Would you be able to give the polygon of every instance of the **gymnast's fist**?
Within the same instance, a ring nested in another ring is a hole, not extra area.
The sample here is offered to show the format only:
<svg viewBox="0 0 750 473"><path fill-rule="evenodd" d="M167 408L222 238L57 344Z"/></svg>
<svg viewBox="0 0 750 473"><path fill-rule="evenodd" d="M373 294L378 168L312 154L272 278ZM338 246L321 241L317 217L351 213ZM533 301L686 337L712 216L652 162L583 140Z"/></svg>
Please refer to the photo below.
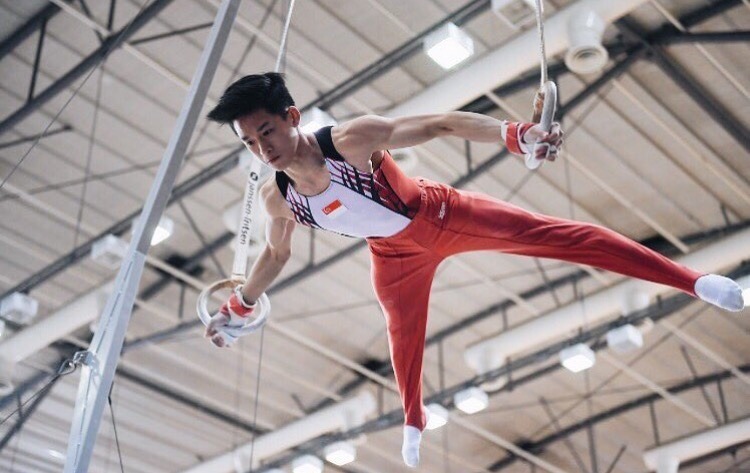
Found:
<svg viewBox="0 0 750 473"><path fill-rule="evenodd" d="M255 309L256 303L249 304L245 301L241 292L242 286L237 286L234 290L228 301L224 303L216 314L212 316L205 330L204 336L211 339L211 342L218 347L228 347L237 339L225 332L224 328L242 327Z"/></svg>
<svg viewBox="0 0 750 473"><path fill-rule="evenodd" d="M540 125L536 124L527 130L523 135L522 139L524 146L521 147L528 153L533 152L535 143L545 143L549 146L542 146L536 147L536 153L535 158L541 160L556 161L563 143L563 138L564 134L559 123L554 122L549 132L543 131Z"/></svg>

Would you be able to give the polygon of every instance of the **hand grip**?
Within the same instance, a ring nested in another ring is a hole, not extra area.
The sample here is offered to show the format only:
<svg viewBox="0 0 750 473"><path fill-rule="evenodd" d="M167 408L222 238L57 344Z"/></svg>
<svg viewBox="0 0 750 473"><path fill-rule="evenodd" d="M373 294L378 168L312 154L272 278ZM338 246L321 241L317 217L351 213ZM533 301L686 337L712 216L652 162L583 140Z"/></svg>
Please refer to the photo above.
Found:
<svg viewBox="0 0 750 473"><path fill-rule="evenodd" d="M226 327L220 332L222 336L227 335L235 339L255 331L262 327L266 322L271 308L270 301L264 292L257 301L257 307L245 325L236 327ZM200 294L196 303L196 310L199 317L206 327L210 323L211 315L208 310L208 301L212 296L216 292L223 289L232 289L243 282L234 279L224 279L216 282L205 288ZM231 342L235 341L224 337L225 342Z"/></svg>
<svg viewBox="0 0 750 473"><path fill-rule="evenodd" d="M541 119L539 124L543 131L550 132L557 107L557 88L555 83L551 81L547 81L544 85L544 103L542 111ZM528 169L533 170L538 168L544 160L535 158L540 149L544 148L545 156L549 155L549 144L536 142L533 147L532 152L525 156L525 163Z"/></svg>

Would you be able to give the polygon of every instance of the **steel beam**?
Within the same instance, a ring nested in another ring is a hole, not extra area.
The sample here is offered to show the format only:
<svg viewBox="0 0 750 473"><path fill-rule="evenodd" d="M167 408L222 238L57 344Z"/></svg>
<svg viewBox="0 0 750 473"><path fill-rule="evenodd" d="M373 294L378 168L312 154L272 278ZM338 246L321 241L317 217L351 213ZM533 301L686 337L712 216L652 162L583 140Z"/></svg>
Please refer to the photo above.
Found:
<svg viewBox="0 0 750 473"><path fill-rule="evenodd" d="M55 384L59 381L60 377L57 377L48 384L43 389L32 402L31 404L26 407L23 411L18 411L19 418L10 430L0 440L0 453L13 437L17 433L21 430L26 421L31 417L39 406L49 394L52 390Z"/></svg>
<svg viewBox="0 0 750 473"><path fill-rule="evenodd" d="M89 256L93 244L109 234L121 235L131 228L132 221L142 213L140 208L112 225L98 234L48 265L44 268L3 293L0 300L15 292L27 292L58 274L73 264ZM174 188L169 200L169 204L183 198L212 179L217 177L236 167L239 153L243 149L239 148L230 152L209 167ZM213 243L227 240L231 236L226 233L215 239Z"/></svg>
<svg viewBox="0 0 750 473"><path fill-rule="evenodd" d="M750 129L736 119L732 113L720 103L681 66L676 62L660 47L650 42L641 27L631 20L624 18L615 22L616 26L627 36L636 41L640 42L650 53L650 58L662 71L666 75L700 106L706 114L723 127L746 151L750 152Z"/></svg>
<svg viewBox="0 0 750 473"><path fill-rule="evenodd" d="M45 23L55 16L61 9L57 6L52 4L48 4L40 11L7 37L0 45L0 61L26 39L39 29ZM69 2L71 0L64 0Z"/></svg>
<svg viewBox="0 0 750 473"><path fill-rule="evenodd" d="M589 423L598 424L636 409L664 399L655 392L629 401L596 414L535 441L528 442L524 445L530 445L532 450L541 450L554 443L570 436L587 428ZM719 381L731 379L734 375L728 370L694 378L665 388L672 394L678 394L692 390L701 388ZM488 467L490 471L498 471L510 465L519 458L513 456L509 456ZM745 364L739 368L744 373L750 372L750 364Z"/></svg>
<svg viewBox="0 0 750 473"><path fill-rule="evenodd" d="M743 31L717 32L693 33L675 34L661 38L654 43L664 45L687 43L722 43L745 42L750 42L750 31Z"/></svg>
<svg viewBox="0 0 750 473"><path fill-rule="evenodd" d="M92 68L97 66L109 55L172 2L172 0L155 0L140 13L127 25L109 37L94 51L73 68L20 108L14 112L0 123L0 135L6 132L41 107L84 75Z"/></svg>
<svg viewBox="0 0 750 473"><path fill-rule="evenodd" d="M54 135L65 132L71 131L73 128L69 125L65 125L61 127L47 132L43 134L38 134L17 139L2 143L0 143L0 149L8 148L14 146L25 143L30 142L36 141L38 139L47 138Z"/></svg>
<svg viewBox="0 0 750 473"><path fill-rule="evenodd" d="M188 27L146 37L133 40L130 43L131 46L153 41L181 35L192 32L201 30L206 29L212 26L212 22L208 22Z"/></svg>
<svg viewBox="0 0 750 473"><path fill-rule="evenodd" d="M703 8L687 14L680 18L680 22L684 27L689 29L691 27L706 21L719 15L724 13L730 9L743 3L743 0L721 0L711 3ZM670 24L667 28L673 29Z"/></svg>
<svg viewBox="0 0 750 473"><path fill-rule="evenodd" d="M425 37L448 22L461 26L485 11L491 4L490 0L473 0L405 42L356 74L352 77L334 87L314 100L311 105L320 108L325 109L345 98L392 69L400 63L422 50L423 41Z"/></svg>
<svg viewBox="0 0 750 473"><path fill-rule="evenodd" d="M29 89L27 97L27 102L33 98L35 90L42 53L48 23L47 20L43 21L39 30L39 34L32 72Z"/></svg>
<svg viewBox="0 0 750 473"><path fill-rule="evenodd" d="M81 378L70 433L64 472L69 473L80 473L88 470L102 416L119 359L150 242L152 234L166 206L207 95L239 7L240 0L224 0L219 10L194 74L193 80L153 183L124 261L116 278L113 291L108 300L81 370Z"/></svg>

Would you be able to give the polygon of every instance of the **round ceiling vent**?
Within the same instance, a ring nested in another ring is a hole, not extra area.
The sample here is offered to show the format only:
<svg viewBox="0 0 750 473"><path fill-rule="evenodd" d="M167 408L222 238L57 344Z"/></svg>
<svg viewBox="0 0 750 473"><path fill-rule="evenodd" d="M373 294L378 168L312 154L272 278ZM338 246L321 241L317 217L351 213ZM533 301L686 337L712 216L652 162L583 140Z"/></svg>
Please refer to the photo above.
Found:
<svg viewBox="0 0 750 473"><path fill-rule="evenodd" d="M570 45L565 58L566 66L573 72L579 74L591 74L600 72L608 62L608 53L601 43L602 35L606 25L599 15L592 10L580 10L572 13L568 21L568 33Z"/></svg>

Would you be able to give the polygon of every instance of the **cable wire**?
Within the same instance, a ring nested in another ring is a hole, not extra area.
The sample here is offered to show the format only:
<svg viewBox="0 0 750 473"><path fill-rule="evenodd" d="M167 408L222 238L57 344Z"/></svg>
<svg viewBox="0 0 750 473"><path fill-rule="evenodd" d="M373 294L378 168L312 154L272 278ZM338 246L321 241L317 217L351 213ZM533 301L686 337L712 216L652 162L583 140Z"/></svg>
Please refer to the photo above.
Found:
<svg viewBox="0 0 750 473"><path fill-rule="evenodd" d="M145 8L150 2L146 0L141 6L139 10L121 31L117 37L102 55L96 65L92 68L55 115L20 159L12 168L10 172L5 176L0 184L0 189L2 189L7 181L12 177L31 152L46 135L53 124L57 122L61 114L78 94L81 89L87 82L93 73L98 70L115 47L120 45L120 40L131 28L136 18L138 18Z"/></svg>
<svg viewBox="0 0 750 473"><path fill-rule="evenodd" d="M119 462L121 473L124 473L124 465L122 457L121 450L118 433L116 425L116 421L112 402L111 391L109 396L108 394L108 402L113 425L113 430L115 438L116 446L119 459Z"/></svg>
<svg viewBox="0 0 750 473"><path fill-rule="evenodd" d="M73 250L78 246L78 240L80 236L81 225L85 206L85 200L87 192L94 146L96 134L98 118L100 107L102 86L103 82L104 71L103 66L99 72L94 105L94 109L85 165L84 172L84 179L82 186L78 210L76 218L76 223L73 244Z"/></svg>
<svg viewBox="0 0 750 473"><path fill-rule="evenodd" d="M26 405L41 394L57 381L58 378L65 376L74 372L77 366L73 361L73 359L65 359L62 363L58 370L50 379L45 385L17 407L14 411L0 421L0 426L1 426L17 413L23 409Z"/></svg>
<svg viewBox="0 0 750 473"><path fill-rule="evenodd" d="M253 423L254 429L252 435L250 446L250 456L249 460L250 468L252 468L255 451L255 446L257 427L257 415L258 411L261 377L261 372L263 356L265 325L261 330L260 336L258 362L257 367L253 419ZM275 67L275 72L283 72L285 64L284 60L288 34L295 3L295 0L290 0L282 33L279 50Z"/></svg>

